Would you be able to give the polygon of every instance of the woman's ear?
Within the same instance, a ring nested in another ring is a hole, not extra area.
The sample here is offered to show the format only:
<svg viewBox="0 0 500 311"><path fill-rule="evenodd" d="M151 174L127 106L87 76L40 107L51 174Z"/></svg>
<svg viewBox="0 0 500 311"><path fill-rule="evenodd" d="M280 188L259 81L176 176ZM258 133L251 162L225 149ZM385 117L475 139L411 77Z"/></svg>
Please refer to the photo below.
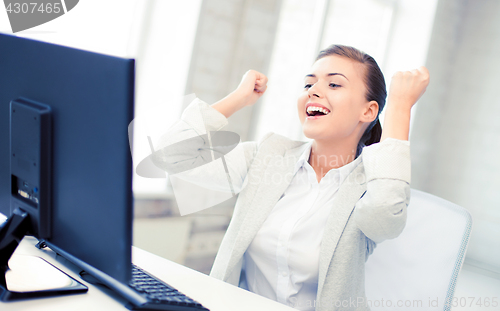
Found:
<svg viewBox="0 0 500 311"><path fill-rule="evenodd" d="M371 101L366 104L366 105L362 115L361 116L361 121L364 122L371 122L375 120L378 114L379 108L378 103L375 101Z"/></svg>

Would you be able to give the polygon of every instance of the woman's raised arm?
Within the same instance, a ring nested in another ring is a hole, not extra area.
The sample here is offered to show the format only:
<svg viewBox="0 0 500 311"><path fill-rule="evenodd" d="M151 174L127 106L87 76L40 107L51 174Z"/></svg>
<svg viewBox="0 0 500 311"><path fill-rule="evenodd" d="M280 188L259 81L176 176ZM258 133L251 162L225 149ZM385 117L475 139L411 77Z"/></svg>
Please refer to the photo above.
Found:
<svg viewBox="0 0 500 311"><path fill-rule="evenodd" d="M159 143L159 150L153 153L152 162L158 167L179 178L209 189L220 191L230 191L238 193L245 185L245 181L248 169L258 148L257 142L240 142L232 139L238 136L233 133L225 132L215 137L213 132L221 130L228 122L227 118L243 107L254 104L258 98L262 96L266 89L267 79L264 74L251 70L244 75L240 84L237 89L223 99L211 106L196 98L183 112L180 120L170 128L162 137ZM218 142L217 146L213 145L214 139ZM219 146L220 142L224 146Z"/></svg>
<svg viewBox="0 0 500 311"><path fill-rule="evenodd" d="M244 107L252 105L263 95L267 88L267 77L263 74L254 70L249 70L244 75L237 89L221 100L211 106L221 113L227 118L228 118L234 113Z"/></svg>
<svg viewBox="0 0 500 311"><path fill-rule="evenodd" d="M356 205L354 216L359 227L369 239L377 243L399 236L406 224L407 207L410 199L410 190L411 168L410 151L408 139L411 108L425 91L429 81L429 72L424 66L414 70L405 72L398 72L393 76L389 93L388 104L380 143L371 145L363 149L363 162L365 170L367 185L367 191Z"/></svg>
<svg viewBox="0 0 500 311"><path fill-rule="evenodd" d="M388 105L385 115L381 141L389 137L402 140L408 140L411 111L412 107L424 93L429 82L429 74L428 69L422 66L417 69L403 72L396 72L392 78L388 98Z"/></svg>

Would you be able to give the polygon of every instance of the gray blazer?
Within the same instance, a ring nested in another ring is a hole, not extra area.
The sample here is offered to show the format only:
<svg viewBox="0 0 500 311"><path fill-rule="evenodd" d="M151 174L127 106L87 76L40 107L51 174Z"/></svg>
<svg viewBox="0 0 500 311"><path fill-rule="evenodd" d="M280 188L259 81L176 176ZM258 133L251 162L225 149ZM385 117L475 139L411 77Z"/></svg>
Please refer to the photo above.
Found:
<svg viewBox="0 0 500 311"><path fill-rule="evenodd" d="M316 301L312 302L318 311L329 310L368 310L364 286L364 264L378 242L397 237L402 231L406 222L406 211L410 196L410 151L408 142L387 138L384 142L365 147L360 156L362 160L341 185L335 197L324 231L320 250L318 288ZM246 283L242 268L244 263L244 253L265 220L290 183L294 166L306 146L305 142L293 141L280 135L269 133L259 142L247 142L243 143L246 164L249 168L245 179L245 185L239 194L231 221L221 244L211 271L210 276L238 286ZM206 131L218 131L227 124L227 119L216 110L200 100L195 100L184 112L181 118L184 128L188 127L198 132L203 130L200 126L200 114ZM153 161L160 166L168 162L167 155L159 151ZM200 157L191 149L191 158L196 159ZM173 126L167 137L174 137Z"/></svg>

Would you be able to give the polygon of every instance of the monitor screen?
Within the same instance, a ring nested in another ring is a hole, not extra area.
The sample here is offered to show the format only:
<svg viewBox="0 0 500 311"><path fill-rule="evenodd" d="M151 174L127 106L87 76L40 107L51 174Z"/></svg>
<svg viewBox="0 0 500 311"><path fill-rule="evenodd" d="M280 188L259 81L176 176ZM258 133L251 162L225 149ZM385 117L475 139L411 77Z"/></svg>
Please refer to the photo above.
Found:
<svg viewBox="0 0 500 311"><path fill-rule="evenodd" d="M45 240L54 247L124 283L130 279L133 210L132 205L132 160L128 143L128 125L133 120L134 92L134 60L114 57L0 33L0 212L8 216L12 213L11 201L13 177L11 172L10 135L10 102L17 99L37 102L49 107L51 111L51 151L50 162L51 222L50 237Z"/></svg>

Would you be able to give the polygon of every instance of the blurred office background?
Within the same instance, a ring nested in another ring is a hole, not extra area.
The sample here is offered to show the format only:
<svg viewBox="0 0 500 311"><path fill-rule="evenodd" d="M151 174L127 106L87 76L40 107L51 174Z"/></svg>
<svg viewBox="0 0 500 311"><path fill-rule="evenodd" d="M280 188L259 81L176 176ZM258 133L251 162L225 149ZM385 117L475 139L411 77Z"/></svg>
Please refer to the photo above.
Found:
<svg viewBox="0 0 500 311"><path fill-rule="evenodd" d="M65 16L19 35L114 55L137 58L136 97L136 122L133 151L134 166L151 153L147 135L155 142L179 117L185 105L184 95L193 93L210 104L224 97L237 86L243 74L249 69L261 71L269 77L269 87L264 97L254 106L245 108L231 117L227 129L238 133L243 140L259 140L265 133L272 131L299 140L304 139L296 111L296 98L302 87L302 80L319 50L333 43L352 45L374 56L383 70L388 85L394 72L426 65L431 73L431 82L426 93L414 108L411 129L412 163L412 187L437 195L468 209L473 217L474 225L465 263L469 270L490 280L500 280L500 163L497 159L500 148L500 103L497 98L500 81L500 1L495 0L155 0L85 0ZM181 216L168 178L145 178L134 174L135 213L134 244L140 247L208 274L232 213L235 200L230 200L193 214ZM5 12L1 12L0 31L11 32ZM193 204L201 204L206 198L193 193Z"/></svg>

